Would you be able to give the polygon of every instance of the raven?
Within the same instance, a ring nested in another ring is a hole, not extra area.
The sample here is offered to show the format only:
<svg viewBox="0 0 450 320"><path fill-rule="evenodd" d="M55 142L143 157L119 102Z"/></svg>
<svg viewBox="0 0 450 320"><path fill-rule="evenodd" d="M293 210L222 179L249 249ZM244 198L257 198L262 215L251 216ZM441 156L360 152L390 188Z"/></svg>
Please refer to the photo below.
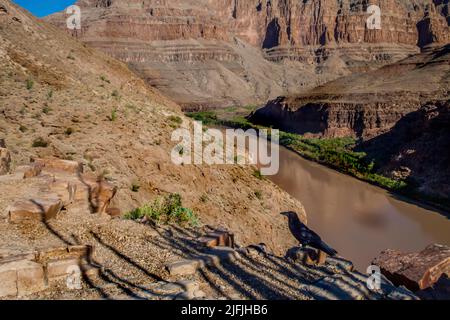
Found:
<svg viewBox="0 0 450 320"><path fill-rule="evenodd" d="M289 228L292 234L300 243L303 246L307 245L314 248L324 252L330 256L335 256L338 252L329 246L322 240L320 236L313 231L309 229L306 225L301 222L295 212L282 212L281 214L288 217L289 221Z"/></svg>

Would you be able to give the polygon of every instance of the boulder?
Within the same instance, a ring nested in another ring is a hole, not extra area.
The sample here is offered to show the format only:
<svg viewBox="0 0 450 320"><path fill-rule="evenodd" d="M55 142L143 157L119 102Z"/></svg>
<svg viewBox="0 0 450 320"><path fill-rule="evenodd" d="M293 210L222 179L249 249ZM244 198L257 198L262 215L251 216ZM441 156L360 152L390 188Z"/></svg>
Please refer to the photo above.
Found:
<svg viewBox="0 0 450 320"><path fill-rule="evenodd" d="M117 192L117 187L108 182L100 177L95 177L84 175L83 174L82 181L88 189L90 206L95 213L105 214L111 201Z"/></svg>
<svg viewBox="0 0 450 320"><path fill-rule="evenodd" d="M319 257L319 256L317 252L318 251L313 248L307 247L294 247L289 249L286 253L285 257L295 263L300 263L308 266L315 265Z"/></svg>
<svg viewBox="0 0 450 320"><path fill-rule="evenodd" d="M81 174L83 171L83 167L81 163L74 161L65 160L54 158L39 158L34 160L32 165L39 166L44 170L50 172L63 172L73 174Z"/></svg>
<svg viewBox="0 0 450 320"><path fill-rule="evenodd" d="M441 277L433 286L419 291L416 293L421 299L426 300L450 300L450 279L448 275L445 274L441 276Z"/></svg>
<svg viewBox="0 0 450 320"><path fill-rule="evenodd" d="M450 247L442 245L432 244L422 251L418 253L404 253L394 250L384 250L373 262L373 264L379 266L384 275L397 286L402 285L413 291L422 290L433 286L444 274L450 275Z"/></svg>
<svg viewBox="0 0 450 320"><path fill-rule="evenodd" d="M36 198L34 199L24 200L20 200L15 203L9 207L9 221L12 223L18 223L29 220L33 221L46 221L51 219L55 217L61 210L63 205L61 201L57 198L50 198L42 199Z"/></svg>
<svg viewBox="0 0 450 320"><path fill-rule="evenodd" d="M225 231L218 231L216 232L212 232L207 234L206 236L199 238L199 242L203 244L205 246L210 248L219 246L226 247L234 247L234 236L232 233Z"/></svg>
<svg viewBox="0 0 450 320"><path fill-rule="evenodd" d="M42 166L35 164L31 164L33 165L28 165L20 166L16 168L15 173L20 174L22 175L23 179L28 179L39 176L40 175L42 170Z"/></svg>

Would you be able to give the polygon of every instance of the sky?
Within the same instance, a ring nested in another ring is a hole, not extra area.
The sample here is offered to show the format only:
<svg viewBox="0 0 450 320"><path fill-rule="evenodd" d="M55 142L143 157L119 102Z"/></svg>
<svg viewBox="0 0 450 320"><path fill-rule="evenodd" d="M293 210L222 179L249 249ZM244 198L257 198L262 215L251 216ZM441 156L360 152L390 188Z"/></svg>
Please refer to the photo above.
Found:
<svg viewBox="0 0 450 320"><path fill-rule="evenodd" d="M15 3L23 7L38 17L42 17L46 16L55 12L61 11L68 7L76 2L76 0L11 0Z"/></svg>

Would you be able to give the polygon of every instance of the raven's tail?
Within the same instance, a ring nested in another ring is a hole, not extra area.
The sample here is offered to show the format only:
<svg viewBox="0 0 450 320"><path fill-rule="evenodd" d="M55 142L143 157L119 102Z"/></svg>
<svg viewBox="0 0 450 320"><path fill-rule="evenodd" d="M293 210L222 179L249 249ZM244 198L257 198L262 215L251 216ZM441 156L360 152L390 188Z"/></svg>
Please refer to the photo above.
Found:
<svg viewBox="0 0 450 320"><path fill-rule="evenodd" d="M322 240L320 247L321 245L321 250L326 253L330 256L336 256L338 252L329 246L324 242Z"/></svg>

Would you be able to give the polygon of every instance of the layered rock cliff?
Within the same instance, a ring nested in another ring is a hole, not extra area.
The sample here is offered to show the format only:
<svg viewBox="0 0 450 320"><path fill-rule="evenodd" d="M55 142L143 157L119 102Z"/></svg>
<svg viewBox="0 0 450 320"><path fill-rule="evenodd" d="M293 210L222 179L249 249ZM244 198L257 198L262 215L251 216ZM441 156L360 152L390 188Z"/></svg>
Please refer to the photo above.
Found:
<svg viewBox="0 0 450 320"><path fill-rule="evenodd" d="M123 1L81 0L77 3L82 9L82 29L72 33L83 41L108 53L128 63L144 78L184 105L192 107L255 103L264 102L277 96L301 92L338 77L357 71L365 71L402 59L428 45L449 42L448 1L426 0L395 1L389 0L213 0L143 0ZM371 3L380 6L381 29L369 30L367 21L371 15L366 10ZM58 14L48 19L52 22L66 29L66 14Z"/></svg>
<svg viewBox="0 0 450 320"><path fill-rule="evenodd" d="M303 134L311 134L330 137L353 136L368 138L376 136L389 130L404 116L419 109L423 104L431 100L439 100L448 98L450 91L450 45L435 48L403 60L398 63L381 68L364 74L354 74L331 82L300 95L278 98L269 102L266 106L256 111L251 117L253 121L269 125L274 125L285 130Z"/></svg>

